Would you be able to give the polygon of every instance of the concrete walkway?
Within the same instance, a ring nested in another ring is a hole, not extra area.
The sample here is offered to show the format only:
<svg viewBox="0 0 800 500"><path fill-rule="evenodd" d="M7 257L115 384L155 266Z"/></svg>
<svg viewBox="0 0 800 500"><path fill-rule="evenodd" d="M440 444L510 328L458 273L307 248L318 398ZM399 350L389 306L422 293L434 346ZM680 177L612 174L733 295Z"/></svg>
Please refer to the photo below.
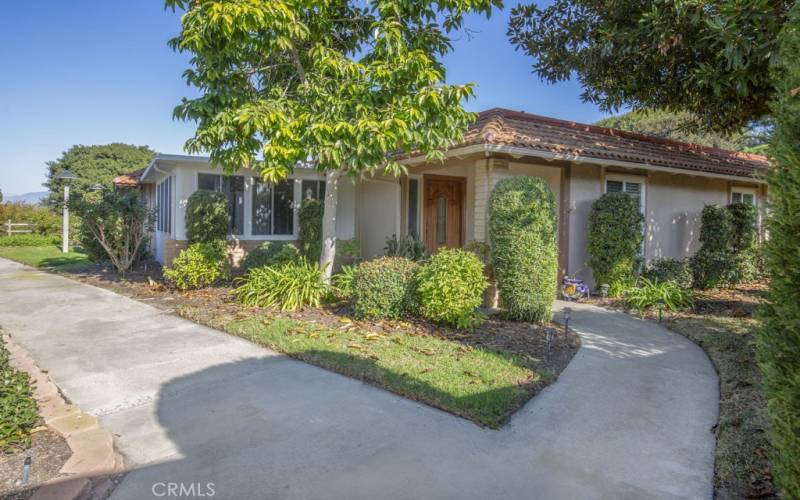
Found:
<svg viewBox="0 0 800 500"><path fill-rule="evenodd" d="M711 430L718 416L718 381L713 367L701 349L677 334L619 313L582 305L574 306L572 325L584 344L558 381L523 407L501 431L483 429L470 422L356 381L282 356L226 334L194 324L119 295L0 259L0 326L30 352L69 398L94 415L110 430L131 471L113 495L118 499L138 499L166 493L167 483L183 483L185 490L209 494L206 483L213 483L214 498L324 499L651 498L711 498L714 440Z"/></svg>

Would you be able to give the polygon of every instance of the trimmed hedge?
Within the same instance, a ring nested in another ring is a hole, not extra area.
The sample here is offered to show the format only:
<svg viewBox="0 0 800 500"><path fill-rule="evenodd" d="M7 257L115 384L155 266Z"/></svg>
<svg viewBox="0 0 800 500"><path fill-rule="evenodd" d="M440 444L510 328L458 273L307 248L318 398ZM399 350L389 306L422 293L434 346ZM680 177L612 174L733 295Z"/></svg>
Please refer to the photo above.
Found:
<svg viewBox="0 0 800 500"><path fill-rule="evenodd" d="M51 236L39 234L13 234L9 236L0 236L0 247L32 247L47 246L60 245L62 239L58 236Z"/></svg>
<svg viewBox="0 0 800 500"><path fill-rule="evenodd" d="M641 213L637 199L625 193L606 193L593 203L589 218L588 233L588 244L589 262L596 285L608 284L612 286L633 281L639 261L643 236L644 217Z"/></svg>
<svg viewBox="0 0 800 500"><path fill-rule="evenodd" d="M287 242L271 242L267 241L262 243L257 247L249 252L242 263L242 268L249 270L257 267L270 266L279 266L290 263L297 263L300 259L300 252L294 244Z"/></svg>
<svg viewBox="0 0 800 500"><path fill-rule="evenodd" d="M226 240L229 231L230 217L227 198L223 193L207 190L197 190L188 197L185 216L186 232L189 243L207 243L220 240Z"/></svg>
<svg viewBox="0 0 800 500"><path fill-rule="evenodd" d="M419 268L418 264L408 259L400 257L384 257L364 262L358 266L353 285L355 315L359 318L368 319L399 319L417 309L418 301L416 295L416 274Z"/></svg>
<svg viewBox="0 0 800 500"><path fill-rule="evenodd" d="M430 263L424 266L418 274L418 291L422 315L434 321L446 323L461 328L470 328L476 325L475 309L481 305L483 292L488 285L484 272L484 265L474 253L459 249L443 249L431 257Z"/></svg>
<svg viewBox="0 0 800 500"><path fill-rule="evenodd" d="M737 203L728 206L732 227L731 244L733 255L733 277L734 283L745 283L758 279L761 273L759 263L760 258L758 245L757 220L757 210L755 206L745 203Z"/></svg>
<svg viewBox="0 0 800 500"><path fill-rule="evenodd" d="M164 268L163 275L166 281L181 290L197 289L212 285L229 278L230 268L226 252L226 246L224 241L216 241L207 243L192 243L175 258L171 267Z"/></svg>
<svg viewBox="0 0 800 500"><path fill-rule="evenodd" d="M800 96L793 90L800 87L800 3L795 3L779 36L779 63L776 69L776 100L771 104L775 125L770 151L775 161L768 174L771 203L771 210L768 225L770 237L766 244L766 258L770 284L767 303L761 310L762 327L757 336L758 355L768 400L768 412L771 422L770 439L775 451L770 454L773 475L785 498L800 498L800 285L800 176Z"/></svg>
<svg viewBox="0 0 800 500"><path fill-rule="evenodd" d="M491 194L489 202L489 226L490 250L493 270L497 283L502 304L508 317L522 321L545 322L552 320L552 306L556 293L558 272L556 234L556 211L554 195L544 179L528 177L509 177L498 182Z"/></svg>
<svg viewBox="0 0 800 500"><path fill-rule="evenodd" d="M320 258L322 246L322 224L324 209L322 202L315 200L305 200L302 205L299 211L299 226L298 237L301 251L307 259L314 262L318 262Z"/></svg>

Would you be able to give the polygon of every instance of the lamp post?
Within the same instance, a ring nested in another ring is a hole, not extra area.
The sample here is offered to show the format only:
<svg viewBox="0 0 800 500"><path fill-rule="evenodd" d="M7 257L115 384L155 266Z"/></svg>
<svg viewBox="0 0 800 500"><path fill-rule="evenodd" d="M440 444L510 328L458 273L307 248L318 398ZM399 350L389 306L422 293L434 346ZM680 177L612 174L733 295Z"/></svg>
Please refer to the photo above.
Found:
<svg viewBox="0 0 800 500"><path fill-rule="evenodd" d="M69 249L69 211L68 207L69 195L69 186L71 181L78 178L75 174L68 170L64 170L56 175L55 179L63 181L64 185L63 215L62 228L62 252L67 253Z"/></svg>
<svg viewBox="0 0 800 500"><path fill-rule="evenodd" d="M603 284L600 286L602 298L604 302L607 300L608 292L610 287L609 284Z"/></svg>
<svg viewBox="0 0 800 500"><path fill-rule="evenodd" d="M658 323L662 323L663 311L665 304L664 300L663 299L659 299L656 303L658 314Z"/></svg>

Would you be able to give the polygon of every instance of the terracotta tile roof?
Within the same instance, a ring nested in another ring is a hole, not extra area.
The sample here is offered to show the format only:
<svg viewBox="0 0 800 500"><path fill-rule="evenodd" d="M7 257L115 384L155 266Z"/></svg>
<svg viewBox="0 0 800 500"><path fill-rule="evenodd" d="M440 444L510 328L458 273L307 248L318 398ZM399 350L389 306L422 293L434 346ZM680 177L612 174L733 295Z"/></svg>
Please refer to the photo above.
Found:
<svg viewBox="0 0 800 500"><path fill-rule="evenodd" d="M138 186L141 180L141 177L145 170L146 169L142 168L133 172L115 177L112 182L115 186L132 187Z"/></svg>
<svg viewBox="0 0 800 500"><path fill-rule="evenodd" d="M695 171L746 177L753 177L754 173L765 171L769 165L767 158L763 156L702 146L630 132L561 120L499 108L494 108L480 113L477 122L470 127L461 146L475 144L487 144L530 148L557 154L574 155L601 160L610 160Z"/></svg>

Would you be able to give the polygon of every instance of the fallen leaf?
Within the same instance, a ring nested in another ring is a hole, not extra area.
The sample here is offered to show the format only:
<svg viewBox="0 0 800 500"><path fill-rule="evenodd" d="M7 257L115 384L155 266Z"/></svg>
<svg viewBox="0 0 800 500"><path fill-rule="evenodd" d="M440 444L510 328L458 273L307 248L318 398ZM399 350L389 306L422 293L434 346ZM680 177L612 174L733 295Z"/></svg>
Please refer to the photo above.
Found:
<svg viewBox="0 0 800 500"><path fill-rule="evenodd" d="M382 335L381 335L374 333L369 333L365 335L365 339L369 341L374 341L378 340L382 338Z"/></svg>

